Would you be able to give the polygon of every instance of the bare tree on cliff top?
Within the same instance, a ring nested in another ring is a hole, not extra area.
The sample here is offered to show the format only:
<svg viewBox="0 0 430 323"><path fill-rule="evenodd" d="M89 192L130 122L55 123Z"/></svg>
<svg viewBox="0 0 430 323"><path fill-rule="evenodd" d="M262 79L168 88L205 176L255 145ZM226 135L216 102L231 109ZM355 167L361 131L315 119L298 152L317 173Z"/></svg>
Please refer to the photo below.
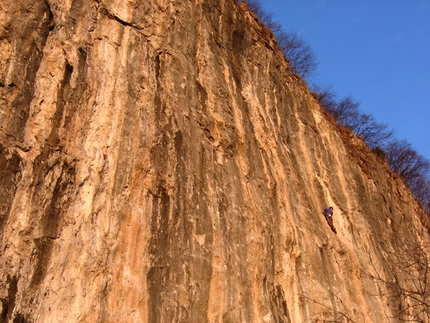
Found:
<svg viewBox="0 0 430 323"><path fill-rule="evenodd" d="M316 56L314 52L308 44L306 44L304 40L295 33L287 33L281 30L275 33L275 36L282 51L285 56L290 62L290 66L294 73L298 74L304 78L307 79L315 73L317 66Z"/></svg>
<svg viewBox="0 0 430 323"><path fill-rule="evenodd" d="M309 79L315 72L318 65L314 51L311 48L297 33L293 32L288 33L283 30L282 26L273 19L273 15L264 9L259 0L247 0L246 2L248 6L259 18L265 25L268 28L272 30L278 42L279 47L285 56L289 61L291 70L305 79Z"/></svg>
<svg viewBox="0 0 430 323"><path fill-rule="evenodd" d="M386 155L387 161L392 169L402 177L410 188L417 200L419 200L426 211L430 214L430 161L415 151L407 140L393 140L387 144L384 148Z"/></svg>
<svg viewBox="0 0 430 323"><path fill-rule="evenodd" d="M371 149L382 146L393 136L393 132L387 129L388 127L386 124L378 123L372 115L363 113L359 110L359 103L354 100L351 96L348 96L339 101L336 98L336 94L329 88L320 88L316 87L315 91L317 96L317 99L320 104L337 122L343 126L351 129L356 135L360 136L362 140L366 142Z"/></svg>

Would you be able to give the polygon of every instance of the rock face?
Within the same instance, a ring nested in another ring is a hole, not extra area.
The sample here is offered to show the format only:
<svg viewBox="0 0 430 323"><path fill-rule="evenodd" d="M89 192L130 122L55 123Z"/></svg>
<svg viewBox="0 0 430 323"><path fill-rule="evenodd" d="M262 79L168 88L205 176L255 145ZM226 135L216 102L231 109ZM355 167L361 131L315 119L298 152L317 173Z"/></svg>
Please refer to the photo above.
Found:
<svg viewBox="0 0 430 323"><path fill-rule="evenodd" d="M2 0L0 7L0 110L1 246L0 277L1 322L312 322L325 319L342 322L391 322L400 301L388 297L389 288L365 277L364 273L376 273L388 281L408 281L399 269L397 256L407 242L422 246L429 238L422 221L426 216L400 179L357 138L336 126L322 111L302 81L290 71L271 34L245 6L232 0L44 0ZM337 235L330 231L321 210L333 205ZM404 257L413 260L413 252Z"/></svg>

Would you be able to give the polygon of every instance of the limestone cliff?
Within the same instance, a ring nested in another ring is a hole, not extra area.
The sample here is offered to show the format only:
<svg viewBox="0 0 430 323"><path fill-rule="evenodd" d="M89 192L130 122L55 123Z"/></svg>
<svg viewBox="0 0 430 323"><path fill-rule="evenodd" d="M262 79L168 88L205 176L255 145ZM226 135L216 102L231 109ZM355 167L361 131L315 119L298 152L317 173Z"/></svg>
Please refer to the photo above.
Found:
<svg viewBox="0 0 430 323"><path fill-rule="evenodd" d="M272 35L245 6L232 0L1 0L0 5L0 175L1 245L0 278L1 320L5 322L305 322L328 320L346 322L391 322L399 302L387 296L388 287L366 278L362 273L377 273L387 280L406 279L397 269L399 252L407 243L425 244L429 236L422 223L425 215L405 185L353 135L337 127L322 111L302 81L291 72ZM321 212L328 205L333 206L337 235L331 232ZM413 259L413 253L406 252L406 259Z"/></svg>

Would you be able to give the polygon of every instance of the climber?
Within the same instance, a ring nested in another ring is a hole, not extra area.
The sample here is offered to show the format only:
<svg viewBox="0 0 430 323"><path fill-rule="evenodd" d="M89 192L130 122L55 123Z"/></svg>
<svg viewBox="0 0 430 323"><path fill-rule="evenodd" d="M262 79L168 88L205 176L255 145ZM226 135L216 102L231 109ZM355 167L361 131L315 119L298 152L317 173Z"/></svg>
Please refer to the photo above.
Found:
<svg viewBox="0 0 430 323"><path fill-rule="evenodd" d="M337 234L336 230L333 224L333 218L332 220L333 214L333 207L330 206L330 207L324 209L323 215L324 215L326 219L328 224L331 228L332 231L336 234Z"/></svg>

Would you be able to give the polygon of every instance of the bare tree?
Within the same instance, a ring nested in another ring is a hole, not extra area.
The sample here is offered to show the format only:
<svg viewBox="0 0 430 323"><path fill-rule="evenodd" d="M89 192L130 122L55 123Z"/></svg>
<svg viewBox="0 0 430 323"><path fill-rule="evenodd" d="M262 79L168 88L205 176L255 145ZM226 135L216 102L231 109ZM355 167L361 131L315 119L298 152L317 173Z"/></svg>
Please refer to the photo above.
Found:
<svg viewBox="0 0 430 323"><path fill-rule="evenodd" d="M419 154L414 150L409 142L405 140L396 140L390 142L385 148L388 163L390 164L391 168L403 177L408 184L412 184L415 179L422 175L426 176L426 175L430 174L430 162L424 157Z"/></svg>
<svg viewBox="0 0 430 323"><path fill-rule="evenodd" d="M389 127L385 124L377 122L371 114L358 113L356 118L351 118L348 125L354 132L364 140L371 149L384 145L386 141L390 139L393 135L393 132L387 129Z"/></svg>
<svg viewBox="0 0 430 323"><path fill-rule="evenodd" d="M251 9L258 17L264 24L266 27L270 29L275 33L281 30L282 30L282 26L274 20L273 15L264 9L260 1L258 0L247 0L246 2L249 9Z"/></svg>
<svg viewBox="0 0 430 323"><path fill-rule="evenodd" d="M294 73L298 74L306 79L310 78L315 72L318 64L316 59L316 55L309 45L300 37L294 32L287 33L282 30L278 30L280 31L275 32L275 36L278 42L279 46L282 51L284 55L290 62L290 66Z"/></svg>
<svg viewBox="0 0 430 323"><path fill-rule="evenodd" d="M316 55L309 45L300 37L294 32L289 33L285 32L280 24L274 20L273 15L264 9L259 0L247 0L246 2L249 8L256 14L266 27L272 30L277 40L279 46L285 57L289 60L292 71L305 79L310 78L315 72L318 64L316 59Z"/></svg>
<svg viewBox="0 0 430 323"><path fill-rule="evenodd" d="M421 204L425 211L430 215L430 180L427 176L421 175L413 181L411 189L414 194L416 198Z"/></svg>
<svg viewBox="0 0 430 323"><path fill-rule="evenodd" d="M323 109L333 116L334 114L332 110L336 107L337 103L337 96L335 92L333 91L332 86L325 86L315 85L312 87L312 91L317 101Z"/></svg>
<svg viewBox="0 0 430 323"><path fill-rule="evenodd" d="M351 96L347 96L339 101L337 101L335 93L328 87L322 88L317 86L314 90L316 93L318 102L337 122L343 126L350 128L354 133L362 138L368 145L372 149L383 146L393 135L392 131L387 130L388 126L386 124L378 123L372 115L363 113L359 110L359 103L354 100Z"/></svg>
<svg viewBox="0 0 430 323"><path fill-rule="evenodd" d="M417 200L419 200L426 211L430 214L430 161L414 150L409 142L405 140L392 140L384 148L386 154L386 158L391 168L401 176L414 194Z"/></svg>
<svg viewBox="0 0 430 323"><path fill-rule="evenodd" d="M340 297L335 296L334 298L335 304L327 304L317 301L310 297L300 294L299 298L301 302L307 301L312 303L321 307L324 311L317 313L312 320L316 323L356 323L351 317L350 312L346 307Z"/></svg>
<svg viewBox="0 0 430 323"><path fill-rule="evenodd" d="M334 106L328 108L327 112L328 112L334 117L337 122L346 127L353 129L355 121L359 118L360 114L359 107L359 103L354 100L351 96L347 96L338 102L336 102Z"/></svg>
<svg viewBox="0 0 430 323"><path fill-rule="evenodd" d="M426 243L408 240L397 250L389 255L395 263L390 266L385 272L380 272L374 269L376 268L368 269L361 268L362 277L371 280L380 287L379 290L384 291L375 296L386 298L391 307L391 313L385 313L387 317L406 322L428 323L430 318L430 246Z"/></svg>
<svg viewBox="0 0 430 323"><path fill-rule="evenodd" d="M340 124L344 126L349 126L354 119L360 114L359 107L359 103L354 100L350 95L340 100L337 98L337 94L333 91L331 86L314 86L312 90L315 94L318 102L322 108L326 111Z"/></svg>

